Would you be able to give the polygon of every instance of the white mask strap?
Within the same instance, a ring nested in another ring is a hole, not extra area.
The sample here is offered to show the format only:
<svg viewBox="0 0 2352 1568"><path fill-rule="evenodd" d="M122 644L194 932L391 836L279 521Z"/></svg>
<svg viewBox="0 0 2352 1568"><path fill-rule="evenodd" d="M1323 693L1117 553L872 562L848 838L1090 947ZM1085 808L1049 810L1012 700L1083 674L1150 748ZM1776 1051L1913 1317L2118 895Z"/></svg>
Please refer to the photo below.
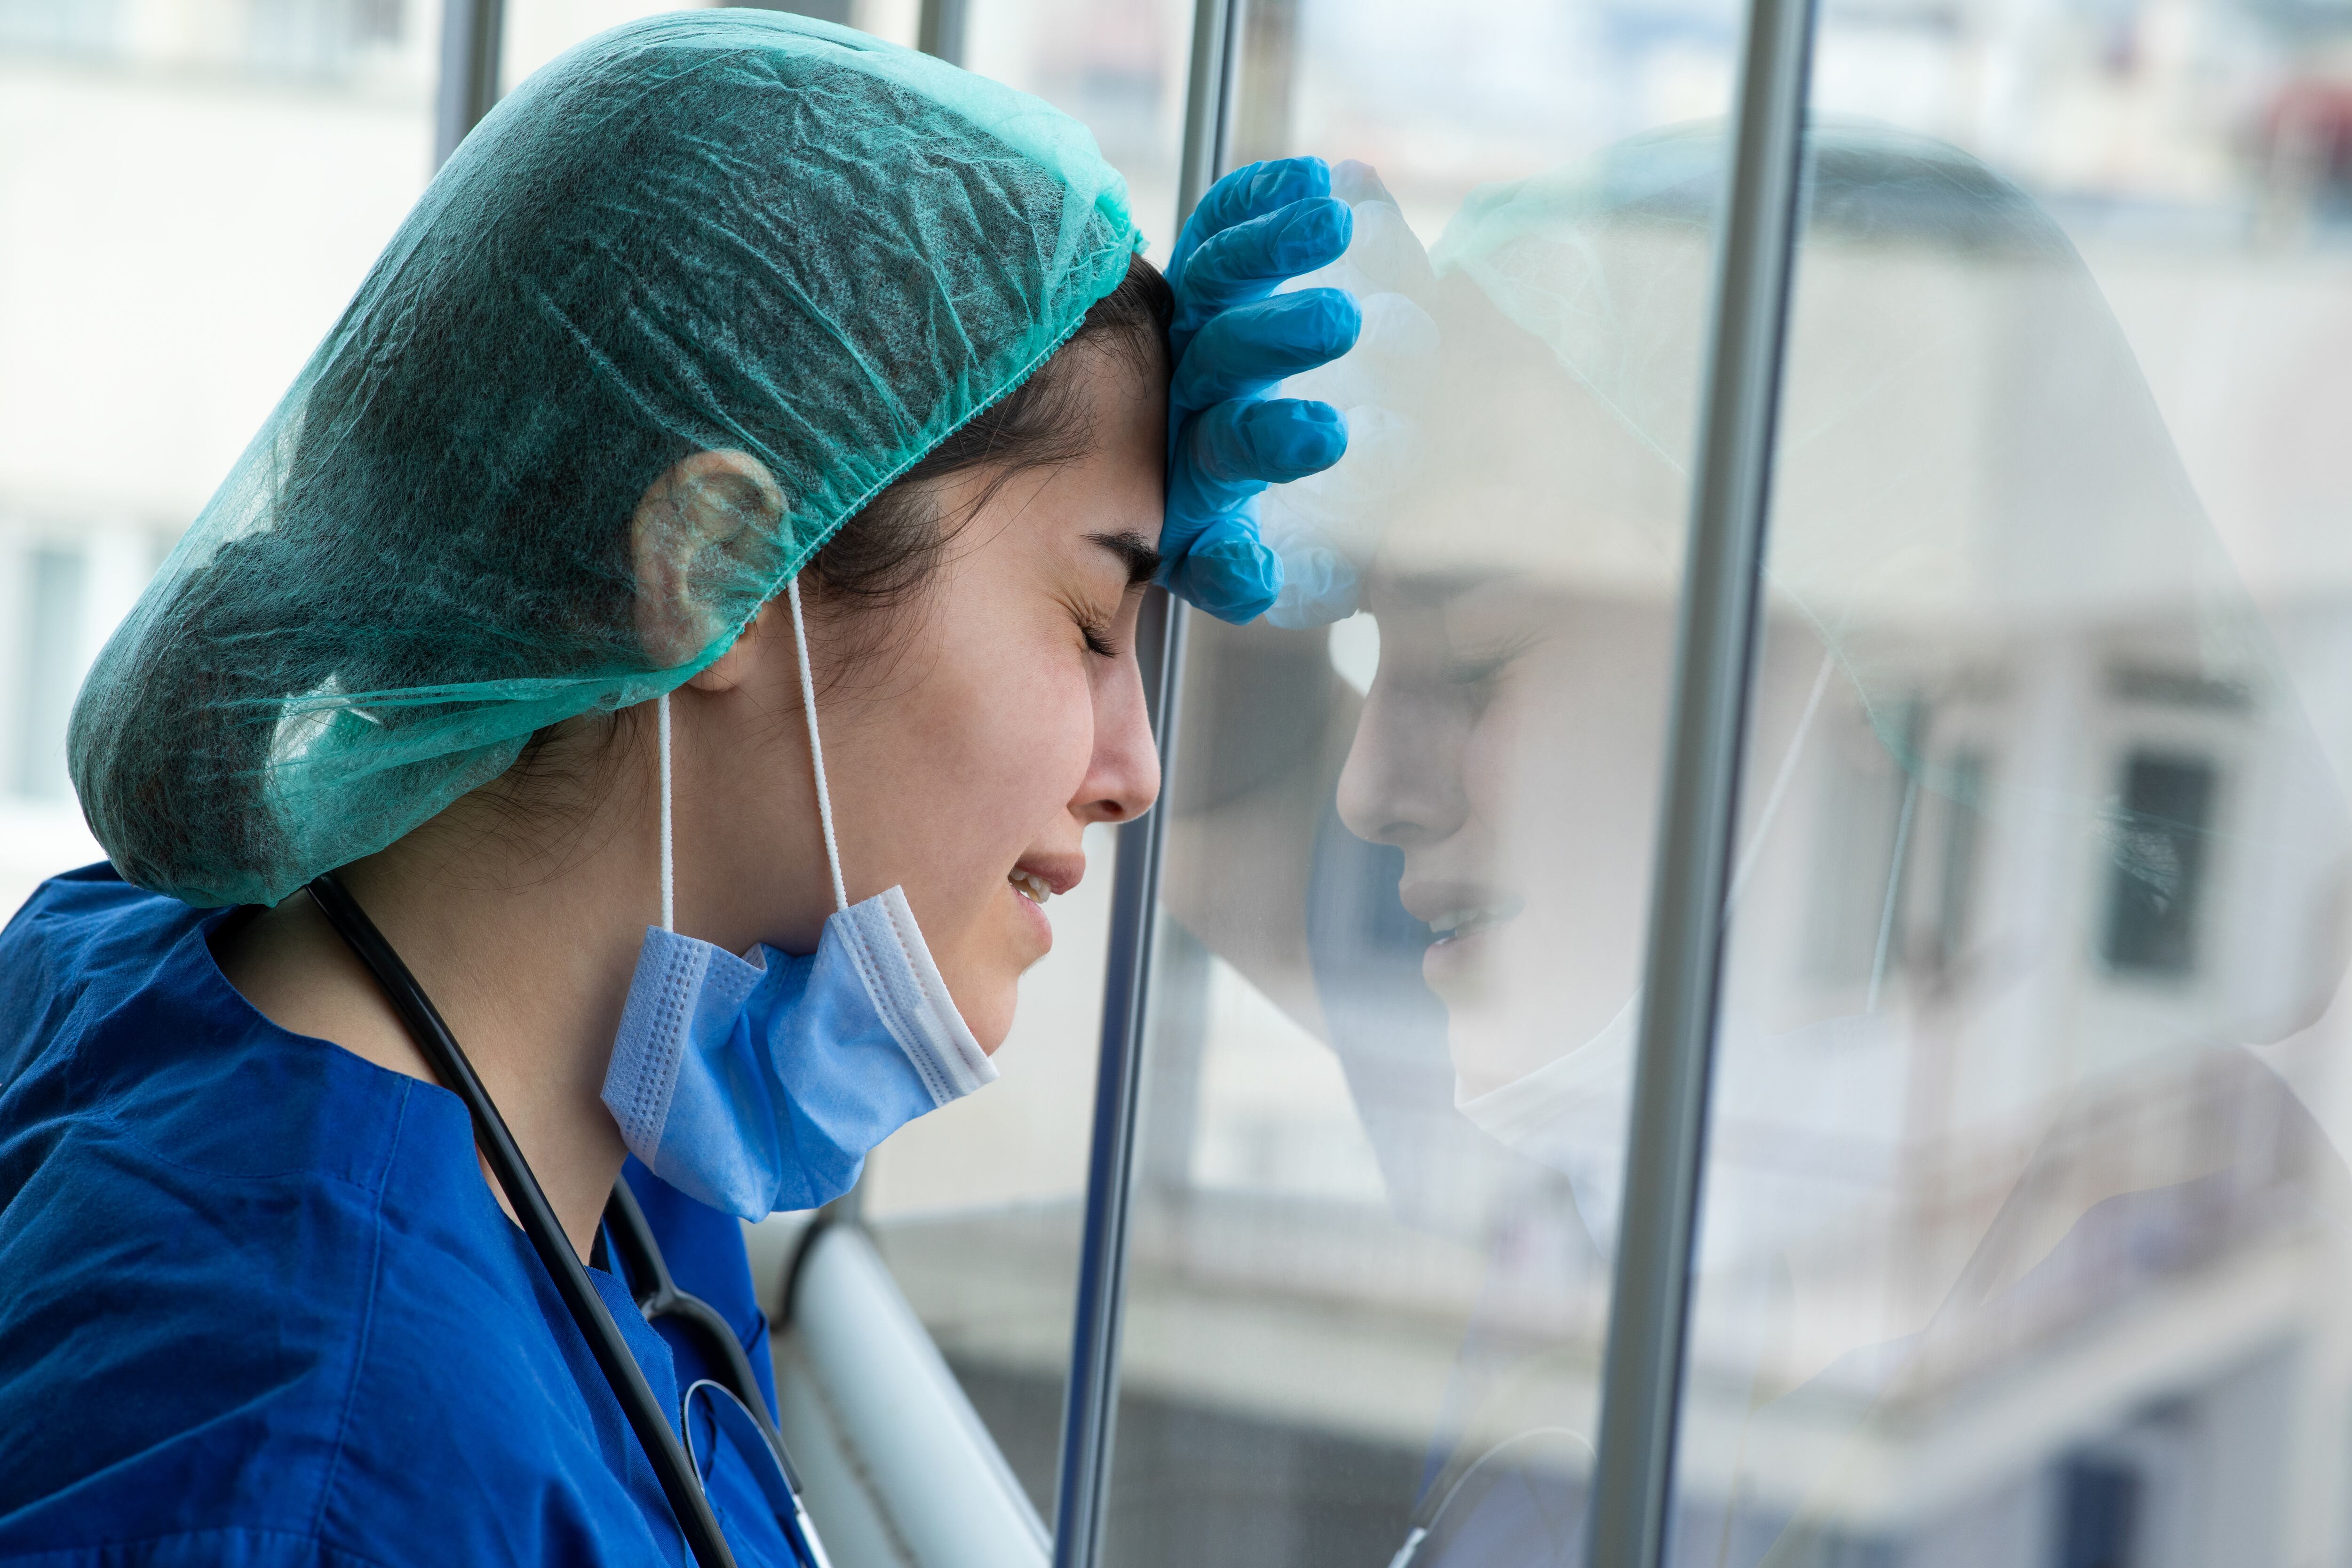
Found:
<svg viewBox="0 0 2352 1568"><path fill-rule="evenodd" d="M666 691L659 697L657 706L660 847L661 930L674 932L675 877L673 842L673 794L671 752L671 716L669 694Z"/></svg>
<svg viewBox="0 0 2352 1568"><path fill-rule="evenodd" d="M805 637L802 603L796 574L787 584L824 843L838 911L849 909L839 858L817 721L811 666Z"/></svg>

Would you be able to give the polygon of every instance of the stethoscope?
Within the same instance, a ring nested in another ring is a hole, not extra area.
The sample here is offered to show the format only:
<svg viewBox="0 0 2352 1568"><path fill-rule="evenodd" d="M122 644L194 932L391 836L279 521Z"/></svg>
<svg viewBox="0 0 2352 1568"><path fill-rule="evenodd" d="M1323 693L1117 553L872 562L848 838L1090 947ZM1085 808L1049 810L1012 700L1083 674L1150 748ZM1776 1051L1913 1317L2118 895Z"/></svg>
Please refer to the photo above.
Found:
<svg viewBox="0 0 2352 1568"><path fill-rule="evenodd" d="M373 975L438 1077L467 1103L476 1142L618 1401L675 1514L698 1568L734 1568L734 1560L705 1492L691 1444L698 1410L742 1447L755 1436L775 1462L773 1476L755 1472L803 1568L830 1568L801 1499L801 1489L743 1348L710 1304L677 1288L632 1191L621 1181L608 1202L596 1251L616 1253L634 1298L649 1322L667 1317L685 1326L711 1354L724 1380L699 1379L683 1395L680 1425L689 1436L682 1443L552 1212L538 1182L455 1037L396 952L340 881L330 872L308 884L316 904Z"/></svg>

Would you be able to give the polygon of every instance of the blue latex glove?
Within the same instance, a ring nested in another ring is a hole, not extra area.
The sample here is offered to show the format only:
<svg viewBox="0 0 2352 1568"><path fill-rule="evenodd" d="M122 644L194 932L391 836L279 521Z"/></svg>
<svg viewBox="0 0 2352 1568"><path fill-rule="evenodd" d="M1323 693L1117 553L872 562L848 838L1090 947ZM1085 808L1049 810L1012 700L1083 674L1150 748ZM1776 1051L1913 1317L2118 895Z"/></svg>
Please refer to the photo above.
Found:
<svg viewBox="0 0 2352 1568"><path fill-rule="evenodd" d="M1349 245L1353 221L1347 204L1331 198L1329 167L1316 157L1250 164L1216 182L1181 230L1169 272L1177 300L1171 332L1175 368L1171 388L1169 472L1160 580L1171 591L1218 618L1239 625L1272 605L1284 583L1281 561L1260 537L1255 498L1268 486L1329 468L1346 451L1347 429L1339 411L1326 403L1265 396L1274 384L1344 354L1356 342L1361 321L1355 301L1336 288L1274 293L1281 282L1335 262Z"/></svg>

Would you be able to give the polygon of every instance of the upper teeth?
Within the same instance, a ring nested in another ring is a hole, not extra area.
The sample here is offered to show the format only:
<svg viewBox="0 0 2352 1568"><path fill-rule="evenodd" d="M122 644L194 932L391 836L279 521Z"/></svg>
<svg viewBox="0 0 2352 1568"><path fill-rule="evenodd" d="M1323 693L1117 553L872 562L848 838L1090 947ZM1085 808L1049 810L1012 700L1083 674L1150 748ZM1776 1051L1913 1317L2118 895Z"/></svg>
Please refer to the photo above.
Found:
<svg viewBox="0 0 2352 1568"><path fill-rule="evenodd" d="M1010 874L1010 879L1015 888L1040 906L1047 901L1051 895L1051 887L1043 878L1032 873L1017 869Z"/></svg>
<svg viewBox="0 0 2352 1568"><path fill-rule="evenodd" d="M1523 907L1522 900L1512 899L1496 903L1463 909L1447 912L1429 921L1432 929L1439 936L1452 935L1465 928L1475 928L1499 922L1515 917Z"/></svg>

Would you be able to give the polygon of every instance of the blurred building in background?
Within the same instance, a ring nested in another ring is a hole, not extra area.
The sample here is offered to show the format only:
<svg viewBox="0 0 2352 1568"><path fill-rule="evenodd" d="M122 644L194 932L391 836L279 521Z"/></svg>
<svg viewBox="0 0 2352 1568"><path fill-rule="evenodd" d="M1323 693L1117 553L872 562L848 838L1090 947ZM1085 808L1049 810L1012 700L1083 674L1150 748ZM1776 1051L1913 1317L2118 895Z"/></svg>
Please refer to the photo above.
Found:
<svg viewBox="0 0 2352 1568"><path fill-rule="evenodd" d="M1974 821L1965 782L1926 800L1890 763L1870 715L1831 702L1780 807L1781 870L1741 913L1759 995L1844 995L1927 1040L1983 996L1992 937L2029 928L2065 952L2005 1039L2024 1086L2044 1055L2162 1030L2256 959L2334 984L2345 909L2341 866L2255 863L2229 824L2263 805L2267 705L2305 712L2339 783L2352 763L2352 8L2302 0L1831 0L1815 52L1816 112L1884 119L1962 145L2025 185L2066 227L2115 310L2220 538L2268 621L2292 689L2261 693L2180 679L2164 655L2198 629L2168 621L2043 658L2016 684L1921 686L1916 734L1950 781L1990 769L2103 779L2120 824L2105 859L2045 863ZM1590 1431L1609 1286L1604 1249L1557 1173L1507 1153L1453 1114L1443 1026L1369 973L1339 983L1434 1041L1414 1115L1378 1122L1333 1044L1347 1007L1309 951L1316 898L1370 920L1395 882L1355 884L1328 796L1380 647L1362 616L1324 633L1196 637L1148 1082L1108 1561L1122 1566L1385 1563L1431 1484L1457 1482L1488 1421ZM1702 1304L1678 1511L1677 1562L2135 1568L2352 1563L2352 1327L2342 1312L2352 1199L2332 1174L2352 1131L2342 1007L2327 1001L2274 1042L2098 1078L2021 1152L2013 1123L1938 1100L1916 1073L1872 1224L1933 1260L2024 1204L2078 1217L2022 1247L2000 1304L1880 1363L1809 1355L1807 1328L1872 1318L1912 1261L1859 1258L1792 1327ZM439 6L429 0L0 0L0 902L12 908L41 876L96 858L64 777L64 726L81 672L317 342L430 175ZM1643 130L1727 110L1738 16L1722 0L1254 0L1244 8L1233 161L1305 149L1373 163L1427 245L1478 184L1541 173ZM1111 847L1100 835L1086 885L1053 905L1057 951L1027 984L1002 1085L911 1127L875 1156L860 1201L891 1266L1046 1517L1050 1517L1097 1048ZM1123 170L1159 258L1171 242L1191 10L1178 0L970 0L965 60L1080 115ZM651 6L511 0L503 54L509 83L584 36ZM793 7L912 42L914 0L838 0ZM1653 602L1625 645L1625 681L1659 686L1671 605ZM1268 851L1235 802L1271 799L1291 838ZM1620 881L1594 881L1595 923L1639 926ZM1770 674L1762 703L1802 704L1811 668ZM1630 779L1656 768L1639 733L1610 738ZM1228 915L1276 910L1276 935ZM754 1242L772 1268L784 1225Z"/></svg>

